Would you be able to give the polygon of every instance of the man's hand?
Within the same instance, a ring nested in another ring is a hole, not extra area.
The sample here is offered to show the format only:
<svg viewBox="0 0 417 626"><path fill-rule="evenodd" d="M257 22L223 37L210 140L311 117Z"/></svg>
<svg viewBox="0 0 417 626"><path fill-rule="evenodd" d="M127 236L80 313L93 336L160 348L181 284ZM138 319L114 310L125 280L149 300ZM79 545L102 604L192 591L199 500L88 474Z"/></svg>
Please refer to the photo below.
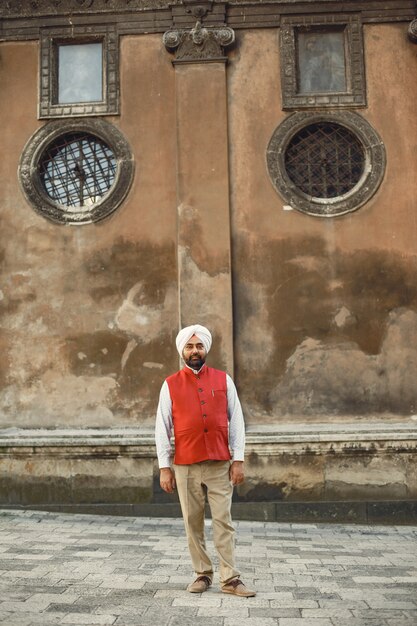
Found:
<svg viewBox="0 0 417 626"><path fill-rule="evenodd" d="M160 485L163 490L168 493L172 493L176 487L175 476L171 468L160 468Z"/></svg>
<svg viewBox="0 0 417 626"><path fill-rule="evenodd" d="M230 481L234 486L240 484L244 482L244 465L243 461L233 461L230 467L229 473Z"/></svg>

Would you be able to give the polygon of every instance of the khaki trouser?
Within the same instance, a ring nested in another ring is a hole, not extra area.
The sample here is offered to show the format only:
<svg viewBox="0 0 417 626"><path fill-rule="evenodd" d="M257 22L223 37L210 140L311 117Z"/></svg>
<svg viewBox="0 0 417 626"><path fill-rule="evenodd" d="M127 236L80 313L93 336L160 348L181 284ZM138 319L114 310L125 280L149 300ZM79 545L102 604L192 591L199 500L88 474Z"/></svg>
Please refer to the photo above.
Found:
<svg viewBox="0 0 417 626"><path fill-rule="evenodd" d="M207 486L207 495L212 517L214 543L219 557L220 565L220 583L223 584L232 579L240 576L240 572L235 568L234 549L234 531L231 518L231 504L233 489L229 477L230 461L205 461L190 465L174 465L178 493L185 525L192 564L197 575L207 575L212 581L213 575L213 566L206 549L204 530L205 493L203 486Z"/></svg>

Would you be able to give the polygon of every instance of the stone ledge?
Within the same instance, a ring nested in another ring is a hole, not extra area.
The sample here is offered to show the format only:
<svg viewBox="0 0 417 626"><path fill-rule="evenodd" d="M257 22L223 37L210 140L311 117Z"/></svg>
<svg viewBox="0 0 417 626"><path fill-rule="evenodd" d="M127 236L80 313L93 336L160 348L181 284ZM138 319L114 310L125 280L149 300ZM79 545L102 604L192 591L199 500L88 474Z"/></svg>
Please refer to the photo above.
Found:
<svg viewBox="0 0 417 626"><path fill-rule="evenodd" d="M332 523L408 525L417 525L417 500L399 500L397 501L339 501L305 502L248 502L232 504L232 515L234 520L292 523ZM141 517L181 517L180 505L176 503L114 504L67 504L3 505L0 510L37 510L57 512L122 516ZM207 506L206 517L210 518L210 512Z"/></svg>
<svg viewBox="0 0 417 626"><path fill-rule="evenodd" d="M260 444L298 444L328 442L383 442L388 441L397 442L406 441L413 442L417 441L417 422L412 417L407 421L395 422L327 423L285 423L270 425L248 426L246 433L246 440L248 447ZM36 447L69 446L81 447L86 446L154 446L154 438L153 429L129 428L100 429L96 428L74 429L28 429L9 428L0 430L0 447Z"/></svg>

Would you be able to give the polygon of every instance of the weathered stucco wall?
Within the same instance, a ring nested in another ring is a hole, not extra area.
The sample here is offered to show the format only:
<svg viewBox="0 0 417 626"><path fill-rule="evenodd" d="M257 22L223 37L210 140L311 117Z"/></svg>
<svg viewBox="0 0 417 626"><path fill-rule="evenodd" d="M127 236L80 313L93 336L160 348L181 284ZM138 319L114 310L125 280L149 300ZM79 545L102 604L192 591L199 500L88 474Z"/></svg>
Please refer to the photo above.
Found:
<svg viewBox="0 0 417 626"><path fill-rule="evenodd" d="M78 425L99 426L153 423L155 404L161 380L178 366L173 340L178 323L176 255L176 215L175 138L171 130L175 127L174 79L170 60L161 45L160 35L143 38L126 38L121 41L121 116L110 120L124 133L134 155L136 172L132 188L123 206L104 222L80 227L68 227L52 224L35 213L20 193L16 173L23 146L41 123L37 121L37 101L38 47L36 43L2 43L0 47L2 143L6 157L0 163L1 249L1 290L0 295L1 333L0 422L2 426L65 427Z"/></svg>
<svg viewBox="0 0 417 626"><path fill-rule="evenodd" d="M231 168L235 336L235 365L238 384L250 423L295 419L326 420L348 415L362 417L411 415L417 411L417 360L414 349L417 338L417 263L415 177L415 157L417 150L417 119L414 112L417 93L417 84L410 80L410 68L416 68L415 47L407 40L405 24L391 25L369 25L364 27L368 108L358 111L377 130L385 145L388 163L383 183L374 197L356 212L337 218L318 218L282 209L286 202L277 193L269 180L265 160L266 147L274 130L287 114L281 110L279 75L279 33L271 29L241 33L236 50L230 55L229 78L230 154Z"/></svg>
<svg viewBox="0 0 417 626"><path fill-rule="evenodd" d="M181 305L184 316L199 309L206 322L212 308L215 328L230 295L228 274L220 290L208 268L214 265L224 272L213 251L200 268L208 236L211 247L228 260L227 246L216 242L216 232L222 232L219 216L208 209L215 193L209 179L187 189L183 164L177 181L176 165L187 123L199 125L200 106L192 108L193 89L180 100L174 95L180 83L159 35L121 39L121 116L110 120L125 134L135 158L135 180L126 201L109 219L91 226L65 227L51 224L31 210L18 187L16 173L23 146L41 123L36 120L38 46L34 43L2 43L0 114L3 121L3 144L8 158L1 161L1 232L2 278L0 298L2 352L0 406L3 426L56 426L152 423L160 381L178 365L173 340L178 323L177 245L181 244L194 265L184 269ZM387 153L387 168L383 184L370 202L356 212L340 218L322 219L282 209L284 201L272 187L265 163L265 150L274 128L285 118L280 99L278 30L241 31L228 66L228 96L236 378L249 422L278 421L286 416L318 418L341 415L409 415L417 410L415 339L417 323L415 174L410 166L415 160L417 121L413 111L417 88L408 73L416 62L415 50L405 36L405 24L365 26L365 40L368 107L360 112L383 138ZM226 120L206 128L208 157L226 126ZM208 224L202 233L186 219L193 206L201 205L201 215ZM183 186L189 213L179 212L180 238L177 233L178 179ZM215 345L214 359L231 367L230 348L225 352ZM194 181L191 150L185 150L190 179ZM214 304L201 307L201 291ZM380 76L381 62L390 86ZM197 87L195 97L200 103L202 87Z"/></svg>
<svg viewBox="0 0 417 626"><path fill-rule="evenodd" d="M417 151L416 82L409 79L416 64L416 47L407 40L405 23L364 26L368 107L359 111L381 136L387 152L387 169L380 189L366 205L345 217L322 219L283 209L285 202L274 189L267 174L266 149L274 129L289 115L281 109L279 29L239 30L227 67L219 63L174 67L159 34L121 37L121 115L108 119L124 133L134 155L135 175L131 190L120 208L102 223L74 227L53 225L33 211L18 188L17 171L24 144L43 123L37 120L38 45L34 42L0 42L0 114L4 157L0 162L0 349L0 504L159 503L168 500L159 490L152 429L160 382L179 366L174 340L179 323L202 322L214 329L216 336L209 362L233 370L249 425L246 483L235 491L238 505L251 501L409 500L416 497L415 421L409 416L417 412L417 286L416 199L415 156Z"/></svg>

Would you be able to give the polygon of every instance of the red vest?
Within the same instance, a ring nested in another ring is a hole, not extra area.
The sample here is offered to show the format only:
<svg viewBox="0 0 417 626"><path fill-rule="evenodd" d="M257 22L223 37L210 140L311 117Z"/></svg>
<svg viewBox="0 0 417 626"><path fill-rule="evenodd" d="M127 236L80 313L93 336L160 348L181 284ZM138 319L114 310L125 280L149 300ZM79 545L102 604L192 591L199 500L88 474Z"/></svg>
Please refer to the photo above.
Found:
<svg viewBox="0 0 417 626"><path fill-rule="evenodd" d="M174 464L186 465L208 460L227 460L231 458L228 441L227 388L226 373L204 365L201 371L196 375L187 367L167 378L172 404L172 412L175 441L175 451Z"/></svg>

